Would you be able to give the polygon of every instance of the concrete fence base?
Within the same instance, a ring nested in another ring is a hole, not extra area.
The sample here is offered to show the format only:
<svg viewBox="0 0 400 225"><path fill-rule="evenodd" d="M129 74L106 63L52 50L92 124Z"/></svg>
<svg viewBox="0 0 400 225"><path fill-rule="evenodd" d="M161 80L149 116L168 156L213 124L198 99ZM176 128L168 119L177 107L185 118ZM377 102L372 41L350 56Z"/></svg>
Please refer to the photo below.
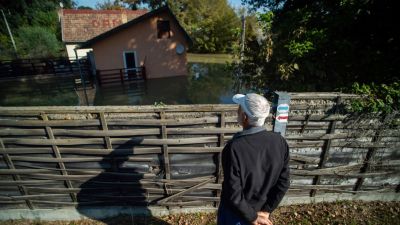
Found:
<svg viewBox="0 0 400 225"><path fill-rule="evenodd" d="M16 220L21 219L50 221L59 220L66 220L95 219L102 219L114 217L121 215L137 216L146 215L158 217L172 214L187 213L210 212L214 212L218 209L214 207L184 207L186 208L175 207L165 208L167 207L91 207L83 209L70 208L48 209L39 209L35 210L23 209L8 209L0 211L0 220ZM370 194L366 193L364 194L327 194L323 196L313 197L285 197L281 203L281 206L288 205L305 204L309 204L323 202L331 202L348 200L375 201L400 201L400 195L397 193L388 193Z"/></svg>

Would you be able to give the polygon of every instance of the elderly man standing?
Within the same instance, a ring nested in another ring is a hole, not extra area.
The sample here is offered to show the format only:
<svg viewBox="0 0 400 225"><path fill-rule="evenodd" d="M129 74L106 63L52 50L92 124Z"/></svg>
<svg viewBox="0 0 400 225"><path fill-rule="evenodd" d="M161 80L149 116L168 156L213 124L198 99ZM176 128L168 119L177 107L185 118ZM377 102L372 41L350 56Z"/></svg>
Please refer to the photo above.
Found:
<svg viewBox="0 0 400 225"><path fill-rule="evenodd" d="M239 105L238 112L238 121L243 128L243 131L236 133L231 141L227 143L222 152L222 164L224 175L224 180L222 186L221 202L218 212L217 225L261 225L263 224L272 225L269 216L281 201L289 186L289 169L288 165L289 157L289 150L286 140L279 134L266 131L263 126L266 118L269 113L270 106L268 102L264 97L257 94L237 94L233 97L233 101Z"/></svg>

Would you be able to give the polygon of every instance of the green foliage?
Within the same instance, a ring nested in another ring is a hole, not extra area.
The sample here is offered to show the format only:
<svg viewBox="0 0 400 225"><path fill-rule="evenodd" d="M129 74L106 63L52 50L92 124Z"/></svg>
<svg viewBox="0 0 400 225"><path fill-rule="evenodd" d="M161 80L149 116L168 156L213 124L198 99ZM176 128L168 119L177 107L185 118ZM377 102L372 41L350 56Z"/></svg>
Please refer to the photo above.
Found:
<svg viewBox="0 0 400 225"><path fill-rule="evenodd" d="M383 84L379 84L379 85L372 83L369 85L365 84L353 83L352 90L355 94L359 94L363 96L361 99L357 99L352 102L351 107L352 110L358 112L376 112L391 113L392 111L396 111L400 109L400 82L395 82L389 85Z"/></svg>
<svg viewBox="0 0 400 225"><path fill-rule="evenodd" d="M78 6L77 9L88 10L92 10L94 9L88 6Z"/></svg>
<svg viewBox="0 0 400 225"><path fill-rule="evenodd" d="M28 57L31 55L39 56L54 55L58 55L60 50L61 42L61 30L58 18L57 11L60 7L59 4L62 3L64 8L72 8L77 5L71 0L32 0L28 1L24 0L14 0L12 1L0 1L0 6L4 11L11 30L16 40L17 51L22 54L18 57ZM0 24L0 59L11 59L15 57L13 48L11 44L7 30L2 18ZM44 49L44 43L38 43L38 40L43 40L50 44L50 49ZM33 33L40 34L40 37L34 37L28 33ZM39 46L33 45L29 47L27 41L31 44L39 44ZM43 49L44 53L39 55L39 51ZM29 27L33 27L30 31L26 29ZM57 39L54 41L53 35Z"/></svg>
<svg viewBox="0 0 400 225"><path fill-rule="evenodd" d="M400 31L394 21L400 20L400 15L395 9L395 2L387 0L377 1L368 0L364 1L323 0L305 1L270 0L242 0L242 2L259 11L258 19L263 31L262 39L256 42L252 39L247 39L244 59L242 68L244 73L243 79L248 85L263 89L267 89L291 91L333 91L343 88L349 89L354 82L369 84L373 82L377 85L388 83L398 82L400 67L399 59L400 51L399 41Z"/></svg>
<svg viewBox="0 0 400 225"><path fill-rule="evenodd" d="M120 10L125 8L124 2L120 0L104 0L106 1L99 2L96 4L96 8L98 9L107 10Z"/></svg>
<svg viewBox="0 0 400 225"><path fill-rule="evenodd" d="M32 26L30 27L23 27L18 30L17 42L18 46L18 52L21 57L28 58L36 58L55 57L60 55L61 46L54 33L44 27Z"/></svg>
<svg viewBox="0 0 400 225"><path fill-rule="evenodd" d="M154 102L154 106L159 107L164 107L165 105L166 104L161 101L157 102L158 101Z"/></svg>
<svg viewBox="0 0 400 225"><path fill-rule="evenodd" d="M290 55L291 55L295 57L302 57L306 54L310 52L311 50L315 49L312 42L308 41L300 42L296 42L295 40L291 40L289 44L288 44L284 46L288 48Z"/></svg>
<svg viewBox="0 0 400 225"><path fill-rule="evenodd" d="M174 13L181 24L191 37L194 42L191 52L202 53L229 53L233 51L234 47L238 45L240 26L240 20L233 8L229 5L227 0L124 0L124 2L130 5L134 10L144 4L148 5L152 10L167 4Z"/></svg>
<svg viewBox="0 0 400 225"><path fill-rule="evenodd" d="M226 53L232 51L232 47L239 37L237 31L240 26L240 22L238 17L234 11L229 5L226 0L195 0L189 1L171 1L171 8L177 16L182 25L193 39L194 43L192 50L192 52L205 53Z"/></svg>
<svg viewBox="0 0 400 225"><path fill-rule="evenodd" d="M263 25L264 31L268 32L269 31L272 29L272 25L274 17L274 13L271 11L264 13L257 13L258 19Z"/></svg>
<svg viewBox="0 0 400 225"><path fill-rule="evenodd" d="M14 55L14 50L10 39L8 35L2 34L0 34L0 60L6 60L12 58Z"/></svg>

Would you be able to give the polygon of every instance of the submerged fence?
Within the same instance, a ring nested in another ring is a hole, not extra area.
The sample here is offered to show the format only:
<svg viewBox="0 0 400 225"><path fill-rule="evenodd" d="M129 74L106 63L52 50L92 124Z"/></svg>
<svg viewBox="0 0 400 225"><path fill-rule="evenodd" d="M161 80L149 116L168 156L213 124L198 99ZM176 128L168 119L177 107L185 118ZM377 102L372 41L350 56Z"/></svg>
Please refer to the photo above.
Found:
<svg viewBox="0 0 400 225"><path fill-rule="evenodd" d="M107 70L98 70L96 71L96 75L99 85L102 86L109 84L116 84L114 83L122 84L125 82L129 82L134 81L132 82L142 81L146 80L146 71L144 66L141 67L131 68L111 69Z"/></svg>
<svg viewBox="0 0 400 225"><path fill-rule="evenodd" d="M180 105L176 106L98 107L0 107L0 208L50 208L71 206L76 207L123 205L196 206L217 206L221 189L222 173L219 161L222 148L234 133L241 130L236 121L237 105ZM357 115L346 113L345 106L356 96L334 93L291 93L289 119L286 125L286 138L290 146L291 186L287 196L324 196L330 193L349 194L395 193L399 188L400 144L399 117L396 113L387 116ZM275 121L271 115L265 125L268 130L273 130Z"/></svg>
<svg viewBox="0 0 400 225"><path fill-rule="evenodd" d="M75 75L79 76L80 71L88 76L90 73L90 66L89 62L85 59L79 59L79 64L77 60L71 60L67 58L49 58L47 59L21 59L9 61L0 61L0 79L4 79L26 77L31 77L37 75L41 75L62 76L66 75L71 76Z"/></svg>

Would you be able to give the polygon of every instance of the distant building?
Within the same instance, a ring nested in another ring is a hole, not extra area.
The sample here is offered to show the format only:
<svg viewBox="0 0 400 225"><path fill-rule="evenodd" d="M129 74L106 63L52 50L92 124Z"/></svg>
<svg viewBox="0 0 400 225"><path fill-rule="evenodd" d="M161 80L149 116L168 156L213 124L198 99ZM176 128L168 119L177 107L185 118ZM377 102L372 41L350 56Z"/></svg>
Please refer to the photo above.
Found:
<svg viewBox="0 0 400 225"><path fill-rule="evenodd" d="M111 29L147 13L147 10L85 10L65 9L59 10L59 17L61 25L62 39L66 46L69 59L73 59L76 57L74 50L78 45L83 43ZM92 49L80 49L78 52L78 58L86 57L86 54Z"/></svg>
<svg viewBox="0 0 400 225"><path fill-rule="evenodd" d="M180 24L169 8L166 6L153 11L146 13L96 36L79 45L81 49L85 49L89 48L93 49L94 63L97 70L123 69L127 70L139 67L145 67L146 73L148 79L183 75L187 75L187 64L186 51L192 42L189 36ZM99 21L108 20L100 17L94 17ZM107 25L113 22L106 22ZM65 33L63 37L67 37Z"/></svg>

